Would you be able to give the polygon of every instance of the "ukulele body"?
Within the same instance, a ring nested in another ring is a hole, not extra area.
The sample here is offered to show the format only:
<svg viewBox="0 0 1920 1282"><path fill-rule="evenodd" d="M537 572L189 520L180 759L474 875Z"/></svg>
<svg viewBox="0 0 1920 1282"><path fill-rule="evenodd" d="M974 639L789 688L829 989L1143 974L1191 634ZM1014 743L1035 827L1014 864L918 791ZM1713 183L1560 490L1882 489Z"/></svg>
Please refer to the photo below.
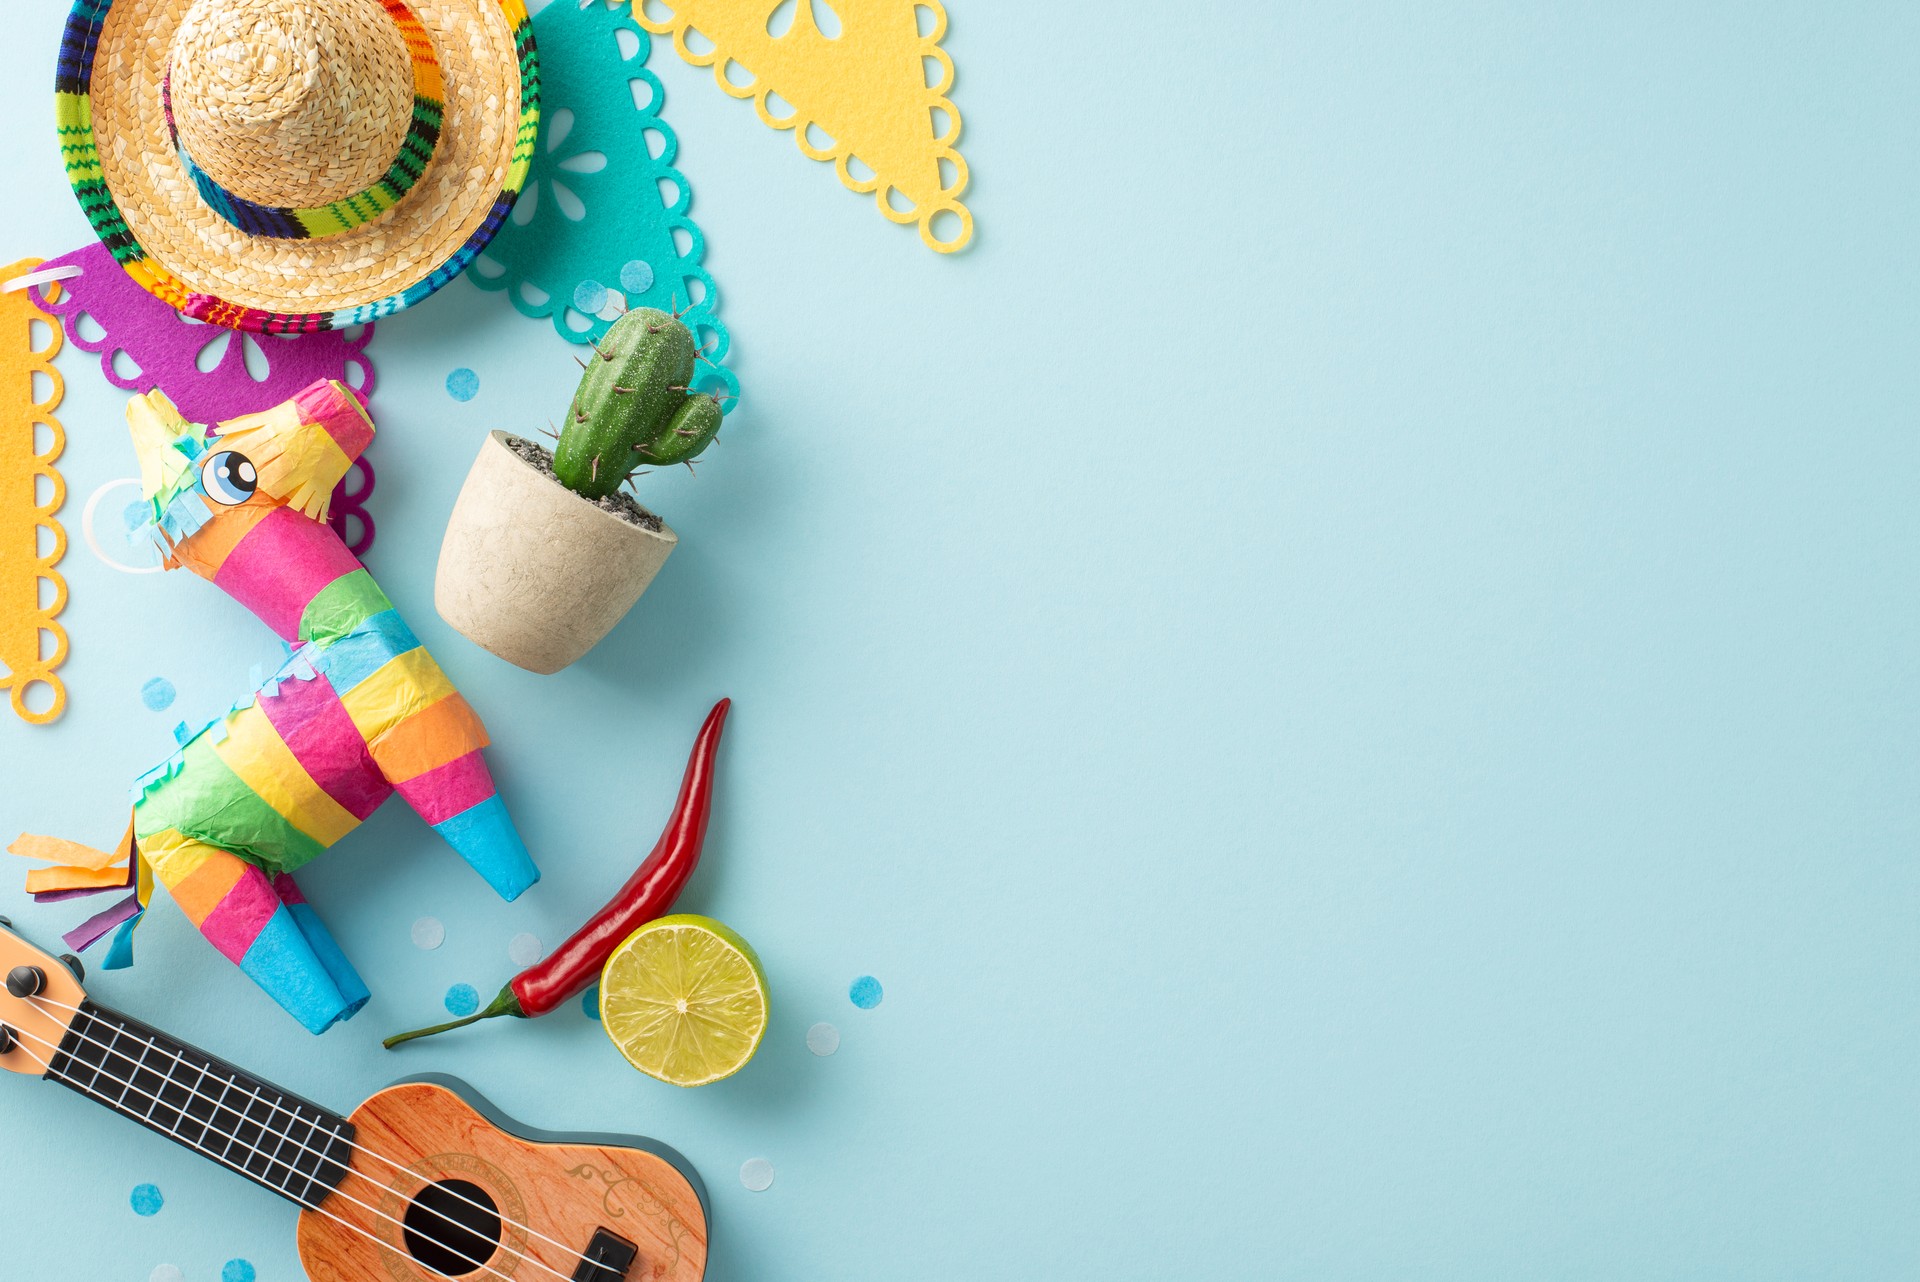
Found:
<svg viewBox="0 0 1920 1282"><path fill-rule="evenodd" d="M347 1119L87 997L78 958L51 956L0 920L0 1071L56 1083L300 1205L297 1250L310 1282L436 1282L449 1277L491 1282L701 1282L708 1254L708 1201L698 1175L679 1153L654 1141L623 1136L544 1133L512 1122L459 1080L434 1074L404 1081L373 1095Z"/></svg>
<svg viewBox="0 0 1920 1282"><path fill-rule="evenodd" d="M351 1115L357 1145L397 1163L392 1167L357 1150L336 1195L299 1215L298 1254L311 1282L440 1282L451 1277L539 1282L579 1278L592 1282L698 1282L704 1274L708 1247L707 1198L698 1176L676 1152L652 1141L619 1136L547 1134L512 1123L458 1079L431 1074L396 1084L372 1096ZM596 1245L608 1252L608 1267L598 1272L581 1261Z"/></svg>

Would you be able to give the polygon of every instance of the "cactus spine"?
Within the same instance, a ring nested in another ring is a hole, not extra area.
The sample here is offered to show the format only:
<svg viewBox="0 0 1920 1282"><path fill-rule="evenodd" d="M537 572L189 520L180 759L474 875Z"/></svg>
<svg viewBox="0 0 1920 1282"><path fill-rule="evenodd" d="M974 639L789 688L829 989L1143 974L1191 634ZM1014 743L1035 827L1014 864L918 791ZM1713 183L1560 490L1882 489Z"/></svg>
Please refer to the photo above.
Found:
<svg viewBox="0 0 1920 1282"><path fill-rule="evenodd" d="M553 461L554 473L562 483L585 498L598 499L614 494L638 467L686 462L699 455L717 434L722 418L719 397L690 391L697 353L693 333L675 317L657 309L639 308L619 318L595 347L563 425Z"/></svg>

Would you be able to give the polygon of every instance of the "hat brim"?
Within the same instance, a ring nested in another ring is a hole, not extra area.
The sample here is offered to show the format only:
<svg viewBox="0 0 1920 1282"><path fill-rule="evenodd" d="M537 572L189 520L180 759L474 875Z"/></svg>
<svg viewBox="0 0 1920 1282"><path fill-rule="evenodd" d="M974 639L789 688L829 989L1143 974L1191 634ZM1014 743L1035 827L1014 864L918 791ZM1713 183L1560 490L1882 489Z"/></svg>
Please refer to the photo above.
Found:
<svg viewBox="0 0 1920 1282"><path fill-rule="evenodd" d="M235 329L287 333L346 328L390 315L421 300L464 271L503 225L525 182L538 133L539 89L533 34L522 0L409 0L409 6L433 39L447 87L441 137L422 178L398 205L363 225L328 237L294 240L248 235L207 206L171 142L160 93L173 36L192 0L78 0L67 21L56 88L60 140L69 179L96 233L134 280L187 316Z"/></svg>

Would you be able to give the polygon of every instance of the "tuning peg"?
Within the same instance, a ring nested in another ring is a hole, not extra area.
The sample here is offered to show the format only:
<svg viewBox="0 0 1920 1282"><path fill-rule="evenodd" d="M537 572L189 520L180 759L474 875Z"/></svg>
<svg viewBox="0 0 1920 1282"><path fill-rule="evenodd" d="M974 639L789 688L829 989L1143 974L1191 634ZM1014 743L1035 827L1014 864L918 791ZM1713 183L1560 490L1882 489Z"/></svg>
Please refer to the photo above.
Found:
<svg viewBox="0 0 1920 1282"><path fill-rule="evenodd" d="M46 975L40 968L27 965L14 967L8 974L6 980L7 991L14 998L21 999L33 997L44 991L46 984Z"/></svg>
<svg viewBox="0 0 1920 1282"><path fill-rule="evenodd" d="M18 1043L14 1030L4 1024L0 1024L0 1056L11 1052Z"/></svg>
<svg viewBox="0 0 1920 1282"><path fill-rule="evenodd" d="M71 953L61 955L59 959L71 973L76 981L84 982L85 976L84 965L79 957Z"/></svg>

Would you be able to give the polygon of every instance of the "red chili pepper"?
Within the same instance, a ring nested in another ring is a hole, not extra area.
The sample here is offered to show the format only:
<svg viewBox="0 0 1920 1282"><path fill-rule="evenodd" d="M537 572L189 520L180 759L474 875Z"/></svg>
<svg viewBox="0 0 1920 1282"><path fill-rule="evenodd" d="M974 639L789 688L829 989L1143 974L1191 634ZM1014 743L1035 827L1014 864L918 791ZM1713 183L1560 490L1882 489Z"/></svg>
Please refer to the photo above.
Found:
<svg viewBox="0 0 1920 1282"><path fill-rule="evenodd" d="M673 813L651 853L608 904L543 960L514 977L484 1010L462 1019L386 1038L384 1044L389 1050L400 1043L502 1015L525 1018L547 1014L595 983L608 957L636 928L668 913L697 865L711 813L715 758L730 700L722 699L710 712L694 744Z"/></svg>

